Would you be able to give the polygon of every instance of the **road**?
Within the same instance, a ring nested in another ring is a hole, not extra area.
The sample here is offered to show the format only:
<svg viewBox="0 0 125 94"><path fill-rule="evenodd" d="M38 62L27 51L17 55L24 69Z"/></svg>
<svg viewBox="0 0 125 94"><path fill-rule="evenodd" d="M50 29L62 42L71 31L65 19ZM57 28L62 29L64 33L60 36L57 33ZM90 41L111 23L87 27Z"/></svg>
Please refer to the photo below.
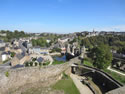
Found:
<svg viewBox="0 0 125 94"><path fill-rule="evenodd" d="M0 72L11 68L10 63L10 61L8 61L8 62L0 65Z"/></svg>
<svg viewBox="0 0 125 94"><path fill-rule="evenodd" d="M111 71L115 72L121 75L125 76L125 73L120 72L115 70L111 68L111 67L110 65L107 69Z"/></svg>
<svg viewBox="0 0 125 94"><path fill-rule="evenodd" d="M81 94L94 94L92 92L86 85L82 84L81 80L80 82L81 78L82 77L72 74L70 74L70 76L78 89L80 93Z"/></svg>

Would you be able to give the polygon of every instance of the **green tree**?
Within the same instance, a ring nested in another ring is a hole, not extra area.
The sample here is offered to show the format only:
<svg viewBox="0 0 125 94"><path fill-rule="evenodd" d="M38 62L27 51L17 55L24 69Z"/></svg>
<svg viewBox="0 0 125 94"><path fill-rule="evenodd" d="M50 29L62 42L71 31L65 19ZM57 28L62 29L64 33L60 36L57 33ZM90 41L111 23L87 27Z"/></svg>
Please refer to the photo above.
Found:
<svg viewBox="0 0 125 94"><path fill-rule="evenodd" d="M109 46L102 44L100 45L93 50L94 54L93 53L94 59L94 63L93 63L95 67L99 68L100 69L104 69L108 67L112 61L112 52L111 54Z"/></svg>
<svg viewBox="0 0 125 94"><path fill-rule="evenodd" d="M51 45L45 41L47 40L43 38L39 38L39 39L34 40L36 39L32 39L32 42L33 46L48 47Z"/></svg>
<svg viewBox="0 0 125 94"><path fill-rule="evenodd" d="M14 57L16 53L15 52L11 52L11 57Z"/></svg>

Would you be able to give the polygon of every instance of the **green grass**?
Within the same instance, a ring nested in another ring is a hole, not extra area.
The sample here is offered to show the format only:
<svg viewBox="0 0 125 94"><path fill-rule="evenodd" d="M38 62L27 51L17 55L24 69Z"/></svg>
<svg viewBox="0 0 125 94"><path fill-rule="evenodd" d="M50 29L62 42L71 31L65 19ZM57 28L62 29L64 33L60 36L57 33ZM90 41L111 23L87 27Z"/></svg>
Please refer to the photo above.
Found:
<svg viewBox="0 0 125 94"><path fill-rule="evenodd" d="M61 64L65 64L63 63L65 62L61 61L54 60L52 64L52 65Z"/></svg>
<svg viewBox="0 0 125 94"><path fill-rule="evenodd" d="M54 89L59 90L63 90L65 94L80 94L80 93L75 85L70 77L63 74L64 75L63 79L59 80L54 86L51 87ZM65 79L64 80L64 78L65 78Z"/></svg>
<svg viewBox="0 0 125 94"><path fill-rule="evenodd" d="M44 63L43 62L43 66L46 66L50 64L50 62L48 61Z"/></svg>
<svg viewBox="0 0 125 94"><path fill-rule="evenodd" d="M85 60L84 63L84 65L91 66L89 67L94 67L92 63L90 62Z"/></svg>
<svg viewBox="0 0 125 94"><path fill-rule="evenodd" d="M119 74L106 69L102 70L107 73L113 77L113 78L117 80L121 83L125 85L125 76L123 76Z"/></svg>

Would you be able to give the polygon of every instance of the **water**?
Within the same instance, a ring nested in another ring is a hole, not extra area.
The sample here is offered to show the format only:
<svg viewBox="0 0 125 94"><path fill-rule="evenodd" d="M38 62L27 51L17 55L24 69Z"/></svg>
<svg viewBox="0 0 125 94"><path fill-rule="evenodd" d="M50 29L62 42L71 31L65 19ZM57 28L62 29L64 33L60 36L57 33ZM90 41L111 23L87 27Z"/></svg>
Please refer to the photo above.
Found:
<svg viewBox="0 0 125 94"><path fill-rule="evenodd" d="M60 61L64 61L65 63L66 59L66 56L65 55L63 56L59 57L61 56L55 56L55 60Z"/></svg>

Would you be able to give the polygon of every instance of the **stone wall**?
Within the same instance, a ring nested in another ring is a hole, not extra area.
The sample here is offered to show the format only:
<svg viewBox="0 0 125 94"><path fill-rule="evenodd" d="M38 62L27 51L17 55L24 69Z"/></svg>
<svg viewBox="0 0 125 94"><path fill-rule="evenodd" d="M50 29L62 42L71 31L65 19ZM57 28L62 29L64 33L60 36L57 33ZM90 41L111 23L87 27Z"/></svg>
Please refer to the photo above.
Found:
<svg viewBox="0 0 125 94"><path fill-rule="evenodd" d="M106 94L125 94L125 86L120 88L107 92Z"/></svg>
<svg viewBox="0 0 125 94"><path fill-rule="evenodd" d="M63 71L67 70L71 65L73 63L78 60L76 59L78 58L73 58L75 59L70 60L68 63L59 65L51 66L53 65L46 67L41 67L43 68L37 67L31 67L16 69L11 69L3 71L0 74L0 94L11 94L11 92L12 92L20 88L20 87L24 87L29 84L32 85L35 83L42 83L44 85L48 85L48 86L52 84L59 79L59 77ZM6 74L6 73L8 72L8 78Z"/></svg>

